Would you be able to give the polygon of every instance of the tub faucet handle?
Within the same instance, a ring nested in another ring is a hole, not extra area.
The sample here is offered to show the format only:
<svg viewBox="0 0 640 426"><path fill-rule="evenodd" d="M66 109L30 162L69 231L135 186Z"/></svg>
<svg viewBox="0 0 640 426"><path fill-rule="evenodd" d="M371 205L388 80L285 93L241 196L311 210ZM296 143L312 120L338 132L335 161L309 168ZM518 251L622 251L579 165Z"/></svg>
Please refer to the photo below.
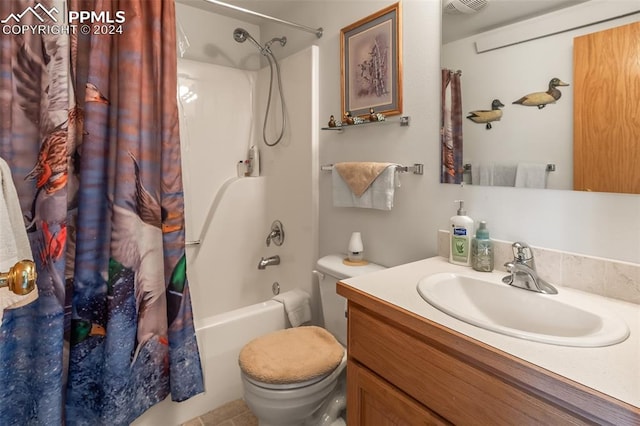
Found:
<svg viewBox="0 0 640 426"><path fill-rule="evenodd" d="M266 244L268 248L272 241L276 246L280 246L283 244L285 235L284 236L284 231L282 223L278 220L275 220L271 226L270 232L266 239Z"/></svg>

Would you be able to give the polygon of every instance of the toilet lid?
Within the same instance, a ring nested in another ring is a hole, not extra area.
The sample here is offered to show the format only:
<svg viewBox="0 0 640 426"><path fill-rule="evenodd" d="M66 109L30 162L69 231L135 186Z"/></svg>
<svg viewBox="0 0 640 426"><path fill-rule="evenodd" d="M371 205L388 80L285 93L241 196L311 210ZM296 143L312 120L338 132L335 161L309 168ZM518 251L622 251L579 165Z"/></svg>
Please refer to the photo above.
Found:
<svg viewBox="0 0 640 426"><path fill-rule="evenodd" d="M287 384L305 382L326 375L335 369L340 363L344 354L344 349L331 333L322 328L314 326L305 326L276 331L260 337L251 341L242 348L239 357L240 367L247 377L263 383L280 384Z"/></svg>

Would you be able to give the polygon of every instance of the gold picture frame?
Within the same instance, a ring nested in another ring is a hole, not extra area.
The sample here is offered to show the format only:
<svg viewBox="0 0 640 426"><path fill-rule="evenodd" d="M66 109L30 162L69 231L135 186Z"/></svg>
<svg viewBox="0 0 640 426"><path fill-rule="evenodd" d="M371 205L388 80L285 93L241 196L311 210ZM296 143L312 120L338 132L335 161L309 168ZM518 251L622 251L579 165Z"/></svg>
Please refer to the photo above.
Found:
<svg viewBox="0 0 640 426"><path fill-rule="evenodd" d="M387 115L397 115L402 113L402 49L401 4L397 2L342 29L340 34L341 68L341 91L342 117L348 112L353 116L369 116L370 110Z"/></svg>

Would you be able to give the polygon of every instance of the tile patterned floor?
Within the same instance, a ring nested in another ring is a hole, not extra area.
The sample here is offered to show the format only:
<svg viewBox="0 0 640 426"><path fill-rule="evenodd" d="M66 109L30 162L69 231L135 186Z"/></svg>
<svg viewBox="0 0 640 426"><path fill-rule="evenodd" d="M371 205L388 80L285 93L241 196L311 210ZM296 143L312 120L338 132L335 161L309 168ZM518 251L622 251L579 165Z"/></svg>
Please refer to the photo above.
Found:
<svg viewBox="0 0 640 426"><path fill-rule="evenodd" d="M251 412L242 399L232 401L198 417L190 420L181 426L258 426L258 420Z"/></svg>

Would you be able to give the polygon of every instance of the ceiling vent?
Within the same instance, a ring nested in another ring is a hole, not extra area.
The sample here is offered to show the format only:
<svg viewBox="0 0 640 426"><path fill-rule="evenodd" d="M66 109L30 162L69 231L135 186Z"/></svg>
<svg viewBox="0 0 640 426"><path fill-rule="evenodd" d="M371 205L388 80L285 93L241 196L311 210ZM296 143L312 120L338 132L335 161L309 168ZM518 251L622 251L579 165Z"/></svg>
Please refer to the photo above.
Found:
<svg viewBox="0 0 640 426"><path fill-rule="evenodd" d="M450 14L471 14L476 13L482 9L488 4L488 0L445 0L443 8L444 12Z"/></svg>

